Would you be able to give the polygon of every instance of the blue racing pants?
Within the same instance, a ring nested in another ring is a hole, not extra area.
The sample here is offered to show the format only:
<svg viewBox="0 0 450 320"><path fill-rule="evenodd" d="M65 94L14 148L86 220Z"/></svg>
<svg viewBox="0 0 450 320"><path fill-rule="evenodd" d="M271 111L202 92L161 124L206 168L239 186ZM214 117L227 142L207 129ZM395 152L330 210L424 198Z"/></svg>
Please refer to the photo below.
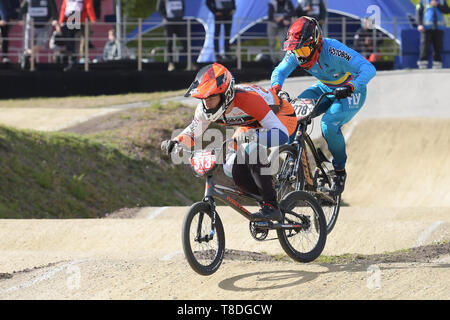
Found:
<svg viewBox="0 0 450 320"><path fill-rule="evenodd" d="M332 96L326 97L316 109L313 115L314 118L323 114L321 121L322 134L328 145L328 148L333 157L332 163L336 171L345 169L347 157L345 140L340 128L352 119L362 107L366 99L367 92L365 87L353 93L351 97L339 100ZM333 89L326 86L320 82L306 90L297 97L302 98L318 99L324 92L333 92Z"/></svg>

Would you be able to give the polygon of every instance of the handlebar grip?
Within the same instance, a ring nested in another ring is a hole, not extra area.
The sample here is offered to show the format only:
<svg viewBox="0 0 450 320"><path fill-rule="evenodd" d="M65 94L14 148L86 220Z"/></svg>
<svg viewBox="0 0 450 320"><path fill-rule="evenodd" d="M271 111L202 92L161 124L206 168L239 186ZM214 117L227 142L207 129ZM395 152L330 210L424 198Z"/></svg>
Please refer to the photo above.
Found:
<svg viewBox="0 0 450 320"><path fill-rule="evenodd" d="M283 92L282 90L278 92L278 96L280 99L287 100L289 102L293 101L292 100L289 95L288 92L284 91Z"/></svg>

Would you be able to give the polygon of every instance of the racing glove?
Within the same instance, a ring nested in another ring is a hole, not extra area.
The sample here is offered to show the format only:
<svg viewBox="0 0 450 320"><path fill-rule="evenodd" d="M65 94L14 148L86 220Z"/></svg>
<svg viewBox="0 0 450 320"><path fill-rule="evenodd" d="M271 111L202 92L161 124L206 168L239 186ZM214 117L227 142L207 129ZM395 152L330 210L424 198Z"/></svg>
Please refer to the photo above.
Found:
<svg viewBox="0 0 450 320"><path fill-rule="evenodd" d="M170 155L173 150L173 148L180 142L173 140L166 140L161 143L161 149L165 154Z"/></svg>
<svg viewBox="0 0 450 320"><path fill-rule="evenodd" d="M281 90L281 86L278 84L275 85L270 88L278 95L278 94Z"/></svg>
<svg viewBox="0 0 450 320"><path fill-rule="evenodd" d="M351 96L353 92L353 88L351 86L347 85L346 86L337 88L333 91L334 96L339 100L342 99L346 98Z"/></svg>

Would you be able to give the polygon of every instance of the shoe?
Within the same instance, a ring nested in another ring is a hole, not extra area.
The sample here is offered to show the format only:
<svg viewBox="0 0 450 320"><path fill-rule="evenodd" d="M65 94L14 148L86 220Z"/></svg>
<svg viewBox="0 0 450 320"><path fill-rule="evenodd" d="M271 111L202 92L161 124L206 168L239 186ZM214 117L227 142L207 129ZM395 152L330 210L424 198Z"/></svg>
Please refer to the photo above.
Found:
<svg viewBox="0 0 450 320"><path fill-rule="evenodd" d="M343 170L335 170L335 175L332 179L332 185L330 191L330 195L337 196L341 194L344 190L346 178L347 177L345 169Z"/></svg>
<svg viewBox="0 0 450 320"><path fill-rule="evenodd" d="M256 213L251 215L254 220L261 220L268 221L273 220L281 222L283 218L282 214L278 207L266 202L264 202L261 207L263 207Z"/></svg>
<svg viewBox="0 0 450 320"><path fill-rule="evenodd" d="M5 57L2 59L2 63L9 63L10 62L9 58Z"/></svg>
<svg viewBox="0 0 450 320"><path fill-rule="evenodd" d="M175 66L174 63L170 62L168 66L168 71L171 72L174 70L175 70Z"/></svg>
<svg viewBox="0 0 450 320"><path fill-rule="evenodd" d="M75 70L76 66L75 65L74 57L70 56L69 56L67 60L67 65L63 70L64 72L71 71Z"/></svg>
<svg viewBox="0 0 450 320"><path fill-rule="evenodd" d="M30 68L31 63L30 61L30 57L31 59L30 55L26 54L27 55L24 55L22 60L21 62L21 66L22 70L29 70Z"/></svg>
<svg viewBox="0 0 450 320"><path fill-rule="evenodd" d="M443 62L437 61L433 61L432 68L435 69L442 69L443 64L441 63Z"/></svg>
<svg viewBox="0 0 450 320"><path fill-rule="evenodd" d="M417 62L419 70L420 69L427 69L428 67L428 61L420 60L422 61L419 61Z"/></svg>
<svg viewBox="0 0 450 320"><path fill-rule="evenodd" d="M72 71L76 69L74 64L73 63L69 63L63 70L65 72L67 72Z"/></svg>

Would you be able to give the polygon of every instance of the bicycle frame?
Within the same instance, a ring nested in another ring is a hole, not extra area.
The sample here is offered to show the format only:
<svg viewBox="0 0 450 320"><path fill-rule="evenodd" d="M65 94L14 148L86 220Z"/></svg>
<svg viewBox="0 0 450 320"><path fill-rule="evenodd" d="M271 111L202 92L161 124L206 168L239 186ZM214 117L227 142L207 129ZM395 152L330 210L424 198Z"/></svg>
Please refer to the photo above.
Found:
<svg viewBox="0 0 450 320"><path fill-rule="evenodd" d="M205 189L205 195L202 201L210 203L212 214L212 229L210 237L215 233L215 222L217 213L216 208L215 197L216 197L228 206L229 206L239 213L248 220L254 222L261 222L261 227L265 227L269 229L298 229L304 227L303 225L299 224L273 223L259 220L255 221L252 217L252 213L250 212L229 195L224 192L227 192L239 196L245 197L253 200L259 202L263 201L262 197L258 195L248 193L228 187L220 185L216 185L212 175L208 175L206 178ZM303 222L306 225L310 222L302 215L298 215L294 213L294 215L300 216ZM287 213L293 213L290 211L285 211ZM281 207L280 210L284 210ZM200 220L199 227L201 222Z"/></svg>
<svg viewBox="0 0 450 320"><path fill-rule="evenodd" d="M318 191L314 181L313 173L311 171L309 164L307 149L309 148L313 156L316 166L320 170L322 175L330 185L330 180L321 163L328 161L319 148L316 148L310 136L306 131L308 126L312 121L310 115L308 117L299 122L295 138L291 146L294 147L297 155L294 165L294 172L299 173L299 181L296 183L301 183L300 187L297 189L313 191L322 194L324 197L333 202L331 198L322 192ZM315 106L318 106L325 97L331 93L325 93L316 101Z"/></svg>
<svg viewBox="0 0 450 320"><path fill-rule="evenodd" d="M216 207L214 198L216 197L227 205L231 207L238 212L244 217L249 220L251 220L251 213L240 204L233 198L222 191L225 191L234 195L246 197L258 202L262 202L262 197L258 195L250 194L228 187L220 185L216 185L212 175L208 175L206 178L205 189L205 195L203 199L204 202L209 202L215 215L215 207Z"/></svg>
<svg viewBox="0 0 450 320"><path fill-rule="evenodd" d="M309 148L313 156L315 163L329 183L328 177L321 164L326 161L327 161L319 149L316 148L310 136L306 133L307 125L302 123L300 123L293 143L292 144L296 149L298 155L302 154L301 155L301 164L303 170L299 171L300 167L300 161L296 161L294 169L294 172L298 172L302 174L302 178L305 178L306 183L315 189L313 177L309 164L308 155L305 149Z"/></svg>

